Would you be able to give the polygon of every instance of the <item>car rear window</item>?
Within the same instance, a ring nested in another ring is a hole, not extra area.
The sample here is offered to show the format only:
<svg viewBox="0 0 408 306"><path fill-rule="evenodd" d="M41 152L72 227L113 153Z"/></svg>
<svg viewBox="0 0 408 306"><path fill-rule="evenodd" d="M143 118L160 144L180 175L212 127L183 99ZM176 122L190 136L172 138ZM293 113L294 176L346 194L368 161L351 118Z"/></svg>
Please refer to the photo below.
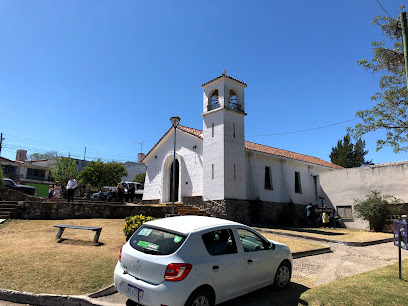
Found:
<svg viewBox="0 0 408 306"><path fill-rule="evenodd" d="M141 226L133 235L130 240L130 244L133 248L137 250L148 254L159 255L168 255L174 253L182 245L186 238L186 236L171 232L157 229L151 227L145 226Z"/></svg>

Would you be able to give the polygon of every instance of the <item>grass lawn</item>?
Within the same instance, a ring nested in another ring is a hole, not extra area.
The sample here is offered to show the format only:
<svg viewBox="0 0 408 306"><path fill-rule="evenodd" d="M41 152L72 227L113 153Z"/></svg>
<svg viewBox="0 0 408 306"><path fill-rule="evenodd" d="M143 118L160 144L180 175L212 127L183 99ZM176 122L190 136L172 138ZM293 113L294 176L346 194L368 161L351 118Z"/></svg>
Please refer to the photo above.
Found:
<svg viewBox="0 0 408 306"><path fill-rule="evenodd" d="M326 246L320 244L307 241L288 238L263 232L264 233L261 233L265 238L273 240L288 245L292 253L297 252L310 250L314 249L318 249L326 247Z"/></svg>
<svg viewBox="0 0 408 306"><path fill-rule="evenodd" d="M122 231L124 224L124 220L102 219L77 219L73 220L12 220L0 225L0 276L0 288L37 293L70 294L81 294L94 292L113 283L113 273L118 257L120 248L125 242L125 237ZM61 240L55 239L58 229L52 226L58 224L70 224L88 226L98 226L103 228L99 241L102 245L96 247L93 243L94 231L65 229ZM266 237L288 245L293 252L323 247L321 245L283 237L266 234Z"/></svg>
<svg viewBox="0 0 408 306"><path fill-rule="evenodd" d="M337 229L329 228L291 228L289 229L270 229L271 231L278 232L284 234L294 234L312 237L343 241L346 242L358 242L371 241L389 238L393 238L393 234L389 233L378 233L369 231L347 228L335 228ZM266 227L264 230L268 230Z"/></svg>
<svg viewBox="0 0 408 306"><path fill-rule="evenodd" d="M0 227L0 276L0 288L37 293L76 294L90 293L109 285L113 282L113 271L118 258L120 247L126 242L122 231L124 220L90 219L78 219L76 220L18 220L8 221ZM70 224L103 227L99 241L102 245L96 247L93 243L94 231L68 229L64 230L63 239L59 244L55 237L59 229L52 227L57 224Z"/></svg>
<svg viewBox="0 0 408 306"><path fill-rule="evenodd" d="M299 301L301 305L407 305L408 295L408 261L403 261L402 266L402 274L403 280L399 280L398 275L398 263L384 267L368 272L337 280L328 284L310 289L302 294Z"/></svg>

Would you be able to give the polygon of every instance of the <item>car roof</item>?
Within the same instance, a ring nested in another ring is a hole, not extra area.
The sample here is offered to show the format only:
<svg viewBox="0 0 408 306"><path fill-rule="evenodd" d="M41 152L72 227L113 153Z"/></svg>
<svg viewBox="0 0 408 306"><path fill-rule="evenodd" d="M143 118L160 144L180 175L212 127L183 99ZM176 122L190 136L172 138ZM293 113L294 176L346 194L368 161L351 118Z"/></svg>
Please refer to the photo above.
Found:
<svg viewBox="0 0 408 306"><path fill-rule="evenodd" d="M149 225L162 228L167 229L181 233L188 234L199 229L209 228L226 225L242 225L242 224L235 222L223 219L210 217L200 216L177 216L173 217L164 218L147 222L146 221L146 225Z"/></svg>

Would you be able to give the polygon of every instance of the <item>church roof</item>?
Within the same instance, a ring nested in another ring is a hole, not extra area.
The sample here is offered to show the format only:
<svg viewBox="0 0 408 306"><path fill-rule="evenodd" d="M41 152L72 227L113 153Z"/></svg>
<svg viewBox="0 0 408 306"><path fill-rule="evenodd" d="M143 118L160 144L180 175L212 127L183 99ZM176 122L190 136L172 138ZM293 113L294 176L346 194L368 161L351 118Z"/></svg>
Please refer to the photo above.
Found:
<svg viewBox="0 0 408 306"><path fill-rule="evenodd" d="M247 84L237 79L233 78L229 76L224 73L223 74L201 85L201 87L202 87L212 82L221 78L225 77L240 83L246 86L247 86Z"/></svg>
<svg viewBox="0 0 408 306"><path fill-rule="evenodd" d="M245 140L245 148L249 150L260 152L273 155L301 161L318 165L332 168L337 169L343 169L343 167L339 166L316 157L310 156L289 151L272 147L251 142ZM183 131L187 133L202 139L202 132L203 131L179 125L178 129Z"/></svg>

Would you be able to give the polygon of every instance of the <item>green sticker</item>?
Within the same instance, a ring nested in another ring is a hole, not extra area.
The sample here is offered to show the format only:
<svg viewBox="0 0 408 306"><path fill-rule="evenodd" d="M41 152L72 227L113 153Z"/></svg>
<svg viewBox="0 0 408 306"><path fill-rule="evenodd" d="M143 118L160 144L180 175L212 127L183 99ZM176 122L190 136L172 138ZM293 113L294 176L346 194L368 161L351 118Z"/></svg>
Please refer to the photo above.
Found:
<svg viewBox="0 0 408 306"><path fill-rule="evenodd" d="M154 250L158 250L159 246L159 245L144 241L140 241L136 244L139 246L143 247L147 249Z"/></svg>
<svg viewBox="0 0 408 306"><path fill-rule="evenodd" d="M179 243L182 239L182 237L180 236L175 236L174 238L174 242L177 243Z"/></svg>

